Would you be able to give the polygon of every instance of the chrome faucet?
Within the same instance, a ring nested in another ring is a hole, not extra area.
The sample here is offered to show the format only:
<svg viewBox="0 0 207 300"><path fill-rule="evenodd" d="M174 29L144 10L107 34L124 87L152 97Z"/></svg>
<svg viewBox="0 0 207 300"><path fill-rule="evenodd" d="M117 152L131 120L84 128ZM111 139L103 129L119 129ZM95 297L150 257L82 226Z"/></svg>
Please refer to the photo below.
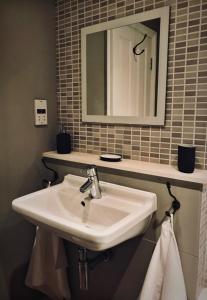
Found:
<svg viewBox="0 0 207 300"><path fill-rule="evenodd" d="M98 199L99 199L102 197L101 194L101 190L100 188L98 175L97 170L97 168L94 164L87 169L88 180L80 187L80 192L84 193L90 189L90 194L91 198Z"/></svg>

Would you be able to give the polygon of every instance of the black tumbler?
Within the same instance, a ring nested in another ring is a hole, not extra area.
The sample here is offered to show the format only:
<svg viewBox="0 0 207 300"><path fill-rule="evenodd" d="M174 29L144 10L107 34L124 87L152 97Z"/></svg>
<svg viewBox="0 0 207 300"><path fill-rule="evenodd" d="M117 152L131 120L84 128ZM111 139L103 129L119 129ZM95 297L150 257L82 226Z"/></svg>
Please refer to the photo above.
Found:
<svg viewBox="0 0 207 300"><path fill-rule="evenodd" d="M71 151L71 144L70 135L68 133L62 132L58 134L57 134L56 138L57 152L57 153L62 154L70 153Z"/></svg>
<svg viewBox="0 0 207 300"><path fill-rule="evenodd" d="M178 169L180 172L189 173L193 173L195 166L195 146L187 145L178 145Z"/></svg>

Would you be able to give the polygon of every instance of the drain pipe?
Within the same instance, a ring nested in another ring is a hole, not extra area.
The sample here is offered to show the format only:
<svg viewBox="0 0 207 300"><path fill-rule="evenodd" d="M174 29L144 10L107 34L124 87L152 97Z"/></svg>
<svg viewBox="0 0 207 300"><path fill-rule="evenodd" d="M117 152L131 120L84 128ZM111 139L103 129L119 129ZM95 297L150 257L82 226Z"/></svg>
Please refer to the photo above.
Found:
<svg viewBox="0 0 207 300"><path fill-rule="evenodd" d="M88 290L88 270L87 253L87 249L85 248L79 248L78 250L79 256L79 260L78 264L79 268L79 277L80 289L83 290Z"/></svg>
<svg viewBox="0 0 207 300"><path fill-rule="evenodd" d="M87 255L87 249L85 248L79 248L78 251L79 258L78 262L79 270L79 275L80 289L83 290L88 290L88 267L90 270L94 270L97 265L103 262L108 262L111 260L112 256L112 250L110 249L104 251L99 253L94 257L89 259Z"/></svg>

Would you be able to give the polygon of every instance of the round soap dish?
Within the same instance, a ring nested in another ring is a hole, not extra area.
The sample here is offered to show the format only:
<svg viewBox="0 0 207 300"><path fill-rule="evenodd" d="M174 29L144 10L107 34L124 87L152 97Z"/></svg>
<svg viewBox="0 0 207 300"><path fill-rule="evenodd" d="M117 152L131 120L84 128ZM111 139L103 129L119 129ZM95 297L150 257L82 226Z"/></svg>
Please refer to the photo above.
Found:
<svg viewBox="0 0 207 300"><path fill-rule="evenodd" d="M118 162L122 160L122 156L121 155L113 154L102 154L101 156L100 154L100 159L104 161L113 162Z"/></svg>

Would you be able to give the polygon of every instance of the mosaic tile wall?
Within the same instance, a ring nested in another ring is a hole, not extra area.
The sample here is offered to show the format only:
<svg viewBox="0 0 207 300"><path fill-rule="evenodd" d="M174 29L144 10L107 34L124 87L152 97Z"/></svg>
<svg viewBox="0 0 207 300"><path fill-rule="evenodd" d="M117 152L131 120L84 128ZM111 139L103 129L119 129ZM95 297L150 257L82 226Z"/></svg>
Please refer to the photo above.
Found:
<svg viewBox="0 0 207 300"><path fill-rule="evenodd" d="M207 0L170 0L166 1L148 0L90 0L86 1L78 0L56 0L57 58L57 91L59 122L64 124L67 130L71 134L75 151L99 154L105 152L122 154L125 158L167 164L176 164L177 154L177 145L181 143L196 145L196 167L202 169L207 168L207 83ZM81 82L80 31L82 27L119 18L160 7L169 5L171 9L170 20L169 45L166 105L166 122L164 127L109 125L86 124L81 122Z"/></svg>
<svg viewBox="0 0 207 300"><path fill-rule="evenodd" d="M202 194L201 209L200 227L199 244L199 256L198 267L197 286L197 296L199 295L203 288L207 288L207 221L206 223L207 217L207 186L205 186Z"/></svg>

